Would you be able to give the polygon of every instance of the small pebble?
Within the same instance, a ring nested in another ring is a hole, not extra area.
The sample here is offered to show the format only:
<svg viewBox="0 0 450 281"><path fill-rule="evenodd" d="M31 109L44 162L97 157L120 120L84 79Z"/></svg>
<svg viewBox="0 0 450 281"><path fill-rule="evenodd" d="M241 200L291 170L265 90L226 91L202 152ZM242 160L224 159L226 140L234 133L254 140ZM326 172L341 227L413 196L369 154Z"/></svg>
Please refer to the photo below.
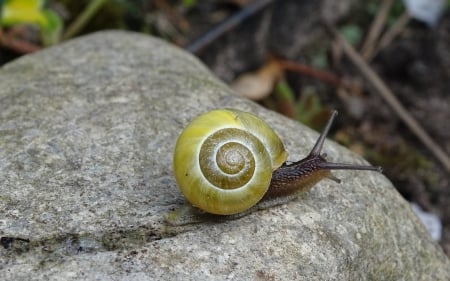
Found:
<svg viewBox="0 0 450 281"><path fill-rule="evenodd" d="M442 233L442 223L439 217L435 214L426 212L422 210L420 206L415 203L411 203L412 208L414 212L419 218L431 236L433 240L438 241L440 241Z"/></svg>

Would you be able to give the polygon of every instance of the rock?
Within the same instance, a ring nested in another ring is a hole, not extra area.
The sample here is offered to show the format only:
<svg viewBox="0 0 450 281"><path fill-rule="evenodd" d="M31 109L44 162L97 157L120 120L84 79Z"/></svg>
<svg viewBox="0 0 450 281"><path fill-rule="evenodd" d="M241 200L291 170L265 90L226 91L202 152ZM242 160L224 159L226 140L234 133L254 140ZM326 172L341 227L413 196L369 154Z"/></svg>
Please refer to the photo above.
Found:
<svg viewBox="0 0 450 281"><path fill-rule="evenodd" d="M301 125L235 96L195 58L169 44L147 36L122 32L104 32L77 39L20 59L0 69L0 265L0 280L226 280L450 280L450 262L439 247L432 241L409 207L383 175L371 172L344 171L335 173L344 183L324 180L309 192L285 205L255 212L245 217L224 222L207 222L187 227L170 227L163 219L168 212L184 204L184 200L176 185L172 172L172 153L177 135L194 116L216 107L231 107L253 112L267 121L281 136L291 154L289 160L299 159L308 152L318 134ZM362 163L361 159L334 143L326 141L325 150L330 160Z"/></svg>

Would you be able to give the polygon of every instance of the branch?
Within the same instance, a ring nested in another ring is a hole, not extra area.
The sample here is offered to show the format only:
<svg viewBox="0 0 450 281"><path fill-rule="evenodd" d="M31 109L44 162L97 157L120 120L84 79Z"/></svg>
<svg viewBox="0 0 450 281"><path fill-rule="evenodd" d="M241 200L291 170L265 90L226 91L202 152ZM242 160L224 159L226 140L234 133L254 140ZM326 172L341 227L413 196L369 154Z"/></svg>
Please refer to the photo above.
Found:
<svg viewBox="0 0 450 281"><path fill-rule="evenodd" d="M357 53L353 47L346 42L346 41L333 26L327 25L328 28L337 41L342 47L344 52L361 73L362 75L376 91L398 115L401 119L418 138L434 155L442 164L446 170L450 172L450 158L446 153L428 134L413 117L409 114L407 110L400 102L393 93L377 74L372 69L362 57Z"/></svg>

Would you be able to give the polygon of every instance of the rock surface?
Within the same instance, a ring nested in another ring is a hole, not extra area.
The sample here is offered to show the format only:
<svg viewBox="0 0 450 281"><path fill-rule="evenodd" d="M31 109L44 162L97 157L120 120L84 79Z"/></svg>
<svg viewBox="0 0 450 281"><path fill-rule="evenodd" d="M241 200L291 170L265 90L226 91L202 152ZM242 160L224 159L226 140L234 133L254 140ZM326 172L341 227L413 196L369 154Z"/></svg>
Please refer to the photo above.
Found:
<svg viewBox="0 0 450 281"><path fill-rule="evenodd" d="M0 73L0 280L320 280L450 280L450 262L439 247L433 243L408 206L384 176L376 173L347 171L334 173L343 180L343 184L324 180L308 193L285 205L256 212L242 218L225 222L208 222L185 228L170 227L163 221L167 212L185 203L172 174L172 153L177 135L192 117L213 108L231 107L253 112L263 118L279 133L291 154L289 160L300 159L311 147L318 134L295 122L268 111L251 102L232 96L230 90L215 78L192 56L159 40L136 34L120 32L105 32L78 39L20 59L3 67ZM325 150L330 160L354 163L363 161L338 145L326 141Z"/></svg>

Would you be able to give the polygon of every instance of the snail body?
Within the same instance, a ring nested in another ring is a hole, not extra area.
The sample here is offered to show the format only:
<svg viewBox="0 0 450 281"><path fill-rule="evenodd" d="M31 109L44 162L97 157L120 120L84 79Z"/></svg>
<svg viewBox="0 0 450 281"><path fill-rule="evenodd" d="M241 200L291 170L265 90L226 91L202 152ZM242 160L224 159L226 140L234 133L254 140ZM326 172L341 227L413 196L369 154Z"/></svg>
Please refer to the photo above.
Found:
<svg viewBox="0 0 450 281"><path fill-rule="evenodd" d="M336 180L330 172L336 169L369 170L381 171L379 167L357 165L327 162L320 153L326 136L337 113L333 112L326 126L309 155L300 161L287 164L286 160L288 155L281 140L268 124L254 115L249 113L233 109L217 109L196 117L183 131L177 141L173 159L175 177L180 189L188 201L195 207L209 214L222 215L234 215L245 212L260 202L272 200L285 202L291 197L301 191L307 190L324 178Z"/></svg>

